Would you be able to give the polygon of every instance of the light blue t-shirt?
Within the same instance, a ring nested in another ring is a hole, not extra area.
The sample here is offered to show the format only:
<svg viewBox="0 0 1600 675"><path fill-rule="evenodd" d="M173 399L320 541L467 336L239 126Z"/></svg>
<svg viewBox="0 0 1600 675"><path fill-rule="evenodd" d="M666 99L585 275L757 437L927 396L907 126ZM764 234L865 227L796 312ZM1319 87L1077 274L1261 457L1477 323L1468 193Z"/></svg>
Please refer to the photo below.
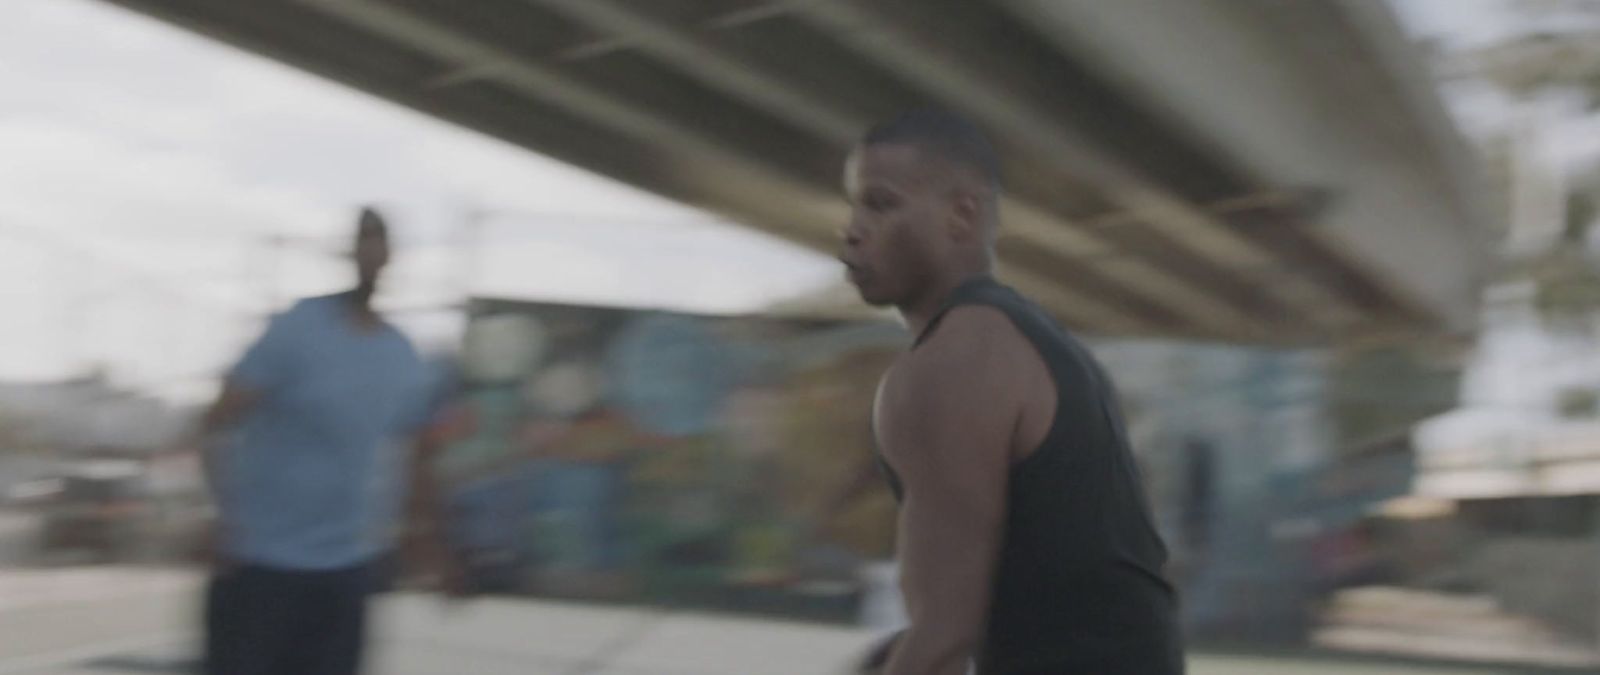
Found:
<svg viewBox="0 0 1600 675"><path fill-rule="evenodd" d="M354 322L353 309L343 295L304 299L276 318L231 373L233 382L262 394L225 455L221 490L229 554L244 562L302 570L334 569L363 563L381 552L398 510L408 436L427 422L429 402L427 373L409 341L389 324L364 330Z"/></svg>

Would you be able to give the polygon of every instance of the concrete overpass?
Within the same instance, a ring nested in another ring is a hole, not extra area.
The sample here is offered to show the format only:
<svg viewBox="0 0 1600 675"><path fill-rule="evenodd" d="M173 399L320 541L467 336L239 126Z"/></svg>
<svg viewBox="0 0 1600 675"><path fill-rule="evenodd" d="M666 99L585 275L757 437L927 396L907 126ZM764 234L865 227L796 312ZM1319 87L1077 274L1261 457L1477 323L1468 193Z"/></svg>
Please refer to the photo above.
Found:
<svg viewBox="0 0 1600 675"><path fill-rule="evenodd" d="M938 104L967 112L995 134L1007 161L1006 235L1000 245L1002 275L1080 329L1101 334L1185 337L1264 343L1314 343L1365 337L1461 334L1474 323L1484 224L1471 162L1382 0L1115 0L109 0L408 106L825 251L847 211L837 188L841 157L869 123L913 105Z"/></svg>

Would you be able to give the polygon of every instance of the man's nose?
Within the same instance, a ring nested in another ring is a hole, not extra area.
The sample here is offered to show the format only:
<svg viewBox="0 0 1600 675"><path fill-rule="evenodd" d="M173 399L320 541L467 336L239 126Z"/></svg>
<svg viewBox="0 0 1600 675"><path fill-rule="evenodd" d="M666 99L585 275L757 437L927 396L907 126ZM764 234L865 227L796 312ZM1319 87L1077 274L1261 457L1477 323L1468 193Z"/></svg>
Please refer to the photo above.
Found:
<svg viewBox="0 0 1600 675"><path fill-rule="evenodd" d="M852 219L841 228L839 235L840 240L847 246L853 247L861 243L863 236L863 230L859 225L855 219Z"/></svg>

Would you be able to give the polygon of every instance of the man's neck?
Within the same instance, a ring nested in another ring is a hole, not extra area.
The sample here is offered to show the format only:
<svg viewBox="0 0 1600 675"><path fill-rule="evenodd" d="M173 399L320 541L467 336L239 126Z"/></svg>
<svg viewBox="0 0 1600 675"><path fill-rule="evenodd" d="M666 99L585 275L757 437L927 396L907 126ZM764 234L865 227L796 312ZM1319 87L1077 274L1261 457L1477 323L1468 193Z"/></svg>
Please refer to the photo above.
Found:
<svg viewBox="0 0 1600 675"><path fill-rule="evenodd" d="M358 327L364 329L376 328L382 321L372 306L373 289L359 286L345 295L353 319Z"/></svg>
<svg viewBox="0 0 1600 675"><path fill-rule="evenodd" d="M977 268L950 275L929 287L929 291L916 300L899 308L908 328L914 336L920 336L935 318L955 290L968 283L992 275L988 268Z"/></svg>

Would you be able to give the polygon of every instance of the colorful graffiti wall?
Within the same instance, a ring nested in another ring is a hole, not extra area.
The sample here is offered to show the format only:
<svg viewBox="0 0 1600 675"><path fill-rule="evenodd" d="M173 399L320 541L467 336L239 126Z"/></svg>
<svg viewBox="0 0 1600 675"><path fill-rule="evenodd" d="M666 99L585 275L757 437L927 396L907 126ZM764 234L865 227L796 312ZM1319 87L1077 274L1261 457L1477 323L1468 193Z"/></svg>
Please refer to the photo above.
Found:
<svg viewBox="0 0 1600 675"><path fill-rule="evenodd" d="M872 491L847 511L826 508L869 463L871 445L869 415L876 381L904 337L895 325L700 316L620 309L480 300L474 303L461 357L458 405L472 423L443 457L458 544L471 555L475 583L489 591L700 604L846 618L858 594L853 574L858 563L890 556L893 506L883 490Z"/></svg>

